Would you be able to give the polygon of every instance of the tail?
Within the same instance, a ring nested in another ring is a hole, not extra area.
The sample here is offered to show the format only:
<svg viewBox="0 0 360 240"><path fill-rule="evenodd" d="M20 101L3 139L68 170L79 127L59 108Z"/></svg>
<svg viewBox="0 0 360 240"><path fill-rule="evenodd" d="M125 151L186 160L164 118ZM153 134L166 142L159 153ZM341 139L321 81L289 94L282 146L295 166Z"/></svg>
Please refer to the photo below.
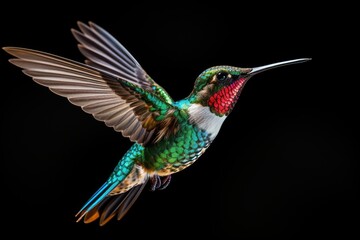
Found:
<svg viewBox="0 0 360 240"><path fill-rule="evenodd" d="M144 188L149 178L141 166L134 164L133 165L128 174L128 175L121 180L111 181L112 177L89 199L76 215L78 222L84 219L84 223L90 223L100 218L99 224L102 226L109 222L113 217L117 215L117 220L122 219L137 199Z"/></svg>

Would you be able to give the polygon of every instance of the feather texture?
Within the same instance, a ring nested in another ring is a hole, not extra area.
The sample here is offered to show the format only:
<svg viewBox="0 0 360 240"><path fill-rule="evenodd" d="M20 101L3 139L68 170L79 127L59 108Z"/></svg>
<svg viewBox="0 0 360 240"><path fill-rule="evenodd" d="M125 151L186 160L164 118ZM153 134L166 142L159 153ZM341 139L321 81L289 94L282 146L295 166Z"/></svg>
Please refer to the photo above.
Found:
<svg viewBox="0 0 360 240"><path fill-rule="evenodd" d="M101 27L91 22L87 25L81 22L78 22L79 31L75 29L71 30L74 36L80 44L78 46L80 51L86 58L85 63L97 68L111 73L124 80L140 86L142 88L150 92L154 91L162 100L172 105L173 101L167 92L150 77L131 54L126 49L122 44L117 41L114 37Z"/></svg>
<svg viewBox="0 0 360 240"><path fill-rule="evenodd" d="M84 222L89 223L94 221L100 217L99 225L102 226L109 222L113 217L117 216L117 220L120 220L129 210L135 202L143 190L147 182L147 178L144 183L133 187L128 191L120 194L114 195L109 195L93 208L87 212L80 211L78 215L80 216L78 220L82 219L84 217ZM84 213L84 216L81 215Z"/></svg>
<svg viewBox="0 0 360 240"><path fill-rule="evenodd" d="M164 124L156 120L156 116L158 116L160 111L169 110L175 107L165 102L160 98L154 94L143 89L139 85L147 87L145 83L134 82L130 80L126 81L113 73L67 59L47 53L23 48L10 48L3 49L17 58L10 59L10 62L19 67L23 68L23 72L39 84L47 87L53 92L68 99L73 104L79 106L86 112L93 115L95 119L102 121L108 126L121 133L132 141L145 145L154 138L159 139L158 132L163 137ZM131 63L136 67L136 63L129 56L126 61ZM173 117L171 110L166 121Z"/></svg>

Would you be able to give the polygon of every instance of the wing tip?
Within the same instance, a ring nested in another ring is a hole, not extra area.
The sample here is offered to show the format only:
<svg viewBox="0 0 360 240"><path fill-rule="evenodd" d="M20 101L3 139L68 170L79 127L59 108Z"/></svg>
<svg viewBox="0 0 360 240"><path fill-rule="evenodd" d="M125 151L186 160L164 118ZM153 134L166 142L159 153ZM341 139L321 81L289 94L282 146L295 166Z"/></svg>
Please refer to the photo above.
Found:
<svg viewBox="0 0 360 240"><path fill-rule="evenodd" d="M2 49L9 54L16 57L17 58L26 58L23 56L32 55L44 55L46 54L51 55L47 53L46 53L31 49L27 48L17 47L3 47Z"/></svg>
<svg viewBox="0 0 360 240"><path fill-rule="evenodd" d="M99 26L93 22L91 21L88 22L88 23L91 28L99 28Z"/></svg>
<svg viewBox="0 0 360 240"><path fill-rule="evenodd" d="M79 27L85 25L87 25L82 21L79 20L76 22Z"/></svg>
<svg viewBox="0 0 360 240"><path fill-rule="evenodd" d="M15 54L13 53L22 49L17 47L12 47L8 46L6 47L2 47L3 50L8 53L12 55L13 55Z"/></svg>
<svg viewBox="0 0 360 240"><path fill-rule="evenodd" d="M23 69L25 69L19 65L19 58L12 58L7 61L14 65Z"/></svg>
<svg viewBox="0 0 360 240"><path fill-rule="evenodd" d="M80 31L76 30L78 29L72 28L70 30L71 32L74 36L75 38L77 34L81 34Z"/></svg>

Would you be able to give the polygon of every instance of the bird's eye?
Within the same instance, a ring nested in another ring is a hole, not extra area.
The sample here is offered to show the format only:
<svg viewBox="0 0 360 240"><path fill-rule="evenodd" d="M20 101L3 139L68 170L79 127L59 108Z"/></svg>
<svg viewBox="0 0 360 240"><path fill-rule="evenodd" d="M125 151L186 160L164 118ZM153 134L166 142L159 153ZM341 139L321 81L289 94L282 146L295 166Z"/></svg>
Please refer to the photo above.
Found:
<svg viewBox="0 0 360 240"><path fill-rule="evenodd" d="M217 73L217 78L219 81L223 81L227 79L228 75L226 72L221 72Z"/></svg>

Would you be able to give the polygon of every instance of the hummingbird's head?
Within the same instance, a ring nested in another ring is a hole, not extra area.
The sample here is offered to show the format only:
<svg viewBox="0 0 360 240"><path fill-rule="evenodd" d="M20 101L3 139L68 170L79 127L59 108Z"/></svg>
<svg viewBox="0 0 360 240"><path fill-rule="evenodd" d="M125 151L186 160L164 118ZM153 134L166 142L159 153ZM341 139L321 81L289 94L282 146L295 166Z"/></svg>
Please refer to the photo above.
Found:
<svg viewBox="0 0 360 240"><path fill-rule="evenodd" d="M228 66L218 66L212 67L202 72L195 81L194 89L191 95L194 99L193 103L198 103L204 106L208 106L211 112L219 116L227 116L232 110L236 103L243 88L248 80L257 73L278 67L286 65L304 62L310 60L309 58L303 58L301 59L291 60L267 65L253 68L243 68Z"/></svg>
<svg viewBox="0 0 360 240"><path fill-rule="evenodd" d="M194 96L196 96L196 102L204 106L208 106L212 112L219 116L228 115L231 111L237 101L242 89L249 78L252 77L247 73L251 72L251 68L240 68L229 66L216 66L208 69L204 71L200 74L196 80L193 92Z"/></svg>

